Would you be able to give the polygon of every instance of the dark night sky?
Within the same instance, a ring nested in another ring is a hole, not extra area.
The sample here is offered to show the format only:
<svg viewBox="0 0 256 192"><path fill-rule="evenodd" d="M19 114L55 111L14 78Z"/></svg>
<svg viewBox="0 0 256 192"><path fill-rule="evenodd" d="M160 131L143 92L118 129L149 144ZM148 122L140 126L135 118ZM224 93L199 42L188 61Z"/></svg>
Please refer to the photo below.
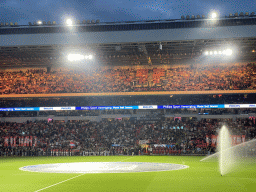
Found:
<svg viewBox="0 0 256 192"><path fill-rule="evenodd" d="M101 22L107 22L120 21L166 19L179 19L183 15L200 15L204 14L207 16L210 12L215 11L219 13L222 17L230 13L234 14L236 12L256 12L256 0L196 0L192 1L186 0L175 0L171 1L165 0L92 0L17 0L0 0L0 22L17 22L21 25L26 25L30 22L41 20L42 21L55 21L59 24L62 24L68 17L76 20L93 19L100 19Z"/></svg>

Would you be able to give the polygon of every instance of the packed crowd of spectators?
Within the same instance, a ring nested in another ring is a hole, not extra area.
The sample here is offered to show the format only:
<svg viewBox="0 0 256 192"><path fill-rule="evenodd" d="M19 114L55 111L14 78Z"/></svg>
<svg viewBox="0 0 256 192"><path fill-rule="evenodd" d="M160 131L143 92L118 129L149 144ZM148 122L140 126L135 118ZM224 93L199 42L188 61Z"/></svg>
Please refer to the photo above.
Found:
<svg viewBox="0 0 256 192"><path fill-rule="evenodd" d="M108 151L112 154L145 152L139 142L145 140L152 144L165 144L177 150L188 151L215 151L211 145L198 147L196 141L200 140L201 143L206 143L206 135L216 135L224 120L208 119L197 120L192 118L166 119L164 114L184 113L221 114L236 114L240 112L247 113L255 113L255 109L245 109L237 111L233 109L222 110L217 109L187 110L175 109L171 110L158 110L159 115L149 114L151 118L127 120L118 119L104 120L99 122L81 121L39 121L22 123L0 122L0 156L4 154L18 154L13 152L29 151L29 155L34 155L39 151L66 150L64 151L74 150L90 152L97 152ZM32 69L25 71L6 71L0 72L0 94L4 95L13 94L73 93L127 92L146 91L193 91L216 90L254 90L256 86L256 64L238 64L193 67L188 65L178 66L160 66L130 67L132 66L106 68L84 71L80 71L61 68L48 72L42 69ZM10 98L0 99L0 107L11 107L86 106L151 105L232 104L255 103L255 94L235 94L231 95L182 95L148 96L124 96L120 97L114 96L102 97L28 98L14 99ZM140 113L140 110L104 110L102 111L63 111L17 112L0 112L1 117L16 117L25 116L29 117L55 115L60 116L73 116L95 116L99 115ZM246 136L246 140L256 137L255 124L255 119L239 119L235 120L225 119L225 124L231 129L233 134ZM21 143L21 139L28 138L33 142L25 146ZM6 138L15 140L15 145L6 143Z"/></svg>
<svg viewBox="0 0 256 192"><path fill-rule="evenodd" d="M98 68L94 70L72 70L65 68L57 69L47 73L44 69L32 69L25 71L6 71L0 72L0 94L29 94L52 93L91 93L114 92L158 91L194 91L217 90L252 90L256 88L255 78L256 74L256 64L235 64L212 66L207 66L193 67L188 65L178 66L159 67L155 66L141 66L138 68L127 66L126 67Z"/></svg>
<svg viewBox="0 0 256 192"><path fill-rule="evenodd" d="M199 141L206 144L206 136L217 135L220 128L223 124L227 125L233 135L245 135L247 141L256 137L256 127L255 122L251 119L238 119L234 121L230 119L203 119L199 121L192 118L182 118L172 119L174 118L161 121L145 121L115 120L103 120L99 122L81 121L70 121L66 122L62 121L41 121L21 123L0 122L0 156L6 152L28 150L33 154L37 151L65 150L75 149L79 151L94 152L110 151L111 154L123 153L125 150L127 155L132 151L138 153L139 149L142 153L144 148L138 144L142 140L148 140L147 144L166 144L171 146L176 150L182 150L185 155L187 151L204 151L215 150L211 146L211 140L208 146L197 146L195 141ZM21 137L27 138L32 138L32 143L22 147L19 142ZM15 141L15 145L10 143L6 144L5 137L12 138L16 137Z"/></svg>

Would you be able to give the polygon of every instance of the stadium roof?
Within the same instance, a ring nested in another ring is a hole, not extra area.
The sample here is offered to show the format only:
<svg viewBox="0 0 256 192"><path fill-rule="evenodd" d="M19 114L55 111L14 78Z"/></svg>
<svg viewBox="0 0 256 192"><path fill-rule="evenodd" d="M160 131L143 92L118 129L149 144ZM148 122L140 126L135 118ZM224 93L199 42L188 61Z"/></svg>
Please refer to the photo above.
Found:
<svg viewBox="0 0 256 192"><path fill-rule="evenodd" d="M118 41L100 43L79 40L78 43L66 43L66 39L64 44L53 44L52 38L49 38L52 45L46 45L40 42L44 42L44 36L37 36L40 40L38 44L22 45L17 46L18 42L12 42L9 46L2 44L0 47L0 68L27 67L49 67L64 64L67 60L66 56L70 53L81 54L94 54L94 62L98 62L102 64L120 65L167 64L193 62L205 61L203 53L206 51L218 51L222 49L232 48L235 56L235 61L256 61L256 38L254 33L250 31L245 35L241 29L242 28L255 26L255 19L254 14L251 16L243 17L219 18L216 24L212 23L209 19L179 20L147 21L125 22L127 26L132 26L131 31L141 30L144 35L142 24L151 23L152 30L164 30L160 26L167 28L174 27L174 30L178 31L178 27L180 27L189 33L189 28L197 28L197 32L202 32L201 29L208 30L210 36L204 39L200 35L198 39L190 38L184 38L180 40L175 40L175 38L168 40L160 41L161 37L156 34L154 40L145 41L141 39L140 43L132 40L136 37L132 36L131 40L127 42L123 41ZM27 42L30 35L38 34L62 33L63 29L67 33L72 33L67 28L56 25L45 25L40 26L36 25L28 26L6 26L1 24L0 30L3 41L11 41L11 36L17 36L18 40L23 38L22 34L28 36ZM116 30L115 26L119 26L119 23L95 23L95 25L87 24L81 23L76 25L76 30L82 30L86 34L88 29L96 30L98 26L112 24L111 30ZM220 28L225 28L227 33L226 36L220 37L221 35L214 30L217 26ZM171 23L181 22L182 26L172 26ZM126 30L120 28L118 32L113 34L119 34ZM170 37L171 29L166 31ZM104 33L99 39L107 36ZM227 31L234 30L230 35ZM240 26L237 28L232 28L232 26ZM231 39L231 34L240 34L234 35ZM171 35L177 36L178 34L175 33ZM197 25L198 22L203 22L199 25ZM183 34L184 37L190 34ZM54 31L50 31L51 27ZM158 25L157 23L163 23ZM155 27L159 28L153 29Z"/></svg>
<svg viewBox="0 0 256 192"><path fill-rule="evenodd" d="M96 60L101 63L107 63L115 65L146 64L150 63L148 62L149 56L153 65L158 64L169 64L173 63L197 61L202 57L204 51L211 50L220 49L225 46L236 47L235 53L236 55L236 61L256 61L256 38L233 38L228 39L218 39L198 40L176 41L163 42L127 43L105 44L77 45L71 45L31 46L7 47L0 47L0 64L1 68L20 67L47 67L58 65L66 61L66 53L89 53L93 54Z"/></svg>

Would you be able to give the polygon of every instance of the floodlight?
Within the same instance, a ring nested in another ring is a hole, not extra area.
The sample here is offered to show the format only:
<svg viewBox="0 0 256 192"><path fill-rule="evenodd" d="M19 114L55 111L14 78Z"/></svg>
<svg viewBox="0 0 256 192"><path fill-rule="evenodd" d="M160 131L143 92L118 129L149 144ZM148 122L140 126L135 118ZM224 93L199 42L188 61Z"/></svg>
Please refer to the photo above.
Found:
<svg viewBox="0 0 256 192"><path fill-rule="evenodd" d="M214 52L210 51L210 55L214 54L212 53Z"/></svg>
<svg viewBox="0 0 256 192"><path fill-rule="evenodd" d="M205 55L209 55L209 52L207 51L206 50Z"/></svg>
<svg viewBox="0 0 256 192"><path fill-rule="evenodd" d="M222 52L220 51L217 53L222 54Z"/></svg>
<svg viewBox="0 0 256 192"><path fill-rule="evenodd" d="M66 22L67 25L72 25L72 20L71 19L67 19Z"/></svg>
<svg viewBox="0 0 256 192"><path fill-rule="evenodd" d="M90 56L87 58L92 59L93 58L92 55L88 55Z"/></svg>
<svg viewBox="0 0 256 192"><path fill-rule="evenodd" d="M69 54L68 56L68 60L71 61L76 61L83 60L85 57L83 55L77 54Z"/></svg>
<svg viewBox="0 0 256 192"><path fill-rule="evenodd" d="M231 49L227 49L223 51L223 54L229 56L233 54L231 53L233 53Z"/></svg>
<svg viewBox="0 0 256 192"><path fill-rule="evenodd" d="M213 12L211 15L211 18L214 19L217 17L217 13Z"/></svg>
<svg viewBox="0 0 256 192"><path fill-rule="evenodd" d="M226 55L230 56L231 54L232 56L232 50L231 49L227 49L226 51Z"/></svg>
<svg viewBox="0 0 256 192"><path fill-rule="evenodd" d="M215 56L217 53L217 51L214 51Z"/></svg>
<svg viewBox="0 0 256 192"><path fill-rule="evenodd" d="M37 23L39 25L43 24L41 23L43 22L39 20Z"/></svg>

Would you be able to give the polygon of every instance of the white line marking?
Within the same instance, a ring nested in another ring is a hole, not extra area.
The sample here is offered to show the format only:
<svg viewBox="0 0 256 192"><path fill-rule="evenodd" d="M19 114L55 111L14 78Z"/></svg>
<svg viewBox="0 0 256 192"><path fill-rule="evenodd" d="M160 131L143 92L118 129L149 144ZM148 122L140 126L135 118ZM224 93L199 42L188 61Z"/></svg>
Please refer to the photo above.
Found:
<svg viewBox="0 0 256 192"><path fill-rule="evenodd" d="M132 157L124 159L125 160L119 161L121 162L126 160L129 159L133 158L135 156L132 156Z"/></svg>
<svg viewBox="0 0 256 192"><path fill-rule="evenodd" d="M60 182L61 182L51 185L50 186L40 189L34 192L38 192L57 185L81 176L85 174L78 175L78 176L73 177L69 179ZM85 173L86 174L86 173Z"/></svg>
<svg viewBox="0 0 256 192"><path fill-rule="evenodd" d="M38 192L49 188L57 185L65 182L76 178L86 174L88 173L84 173L84 174L79 175L66 180L60 182L49 186L38 190L34 192ZM127 158L119 162L125 161L125 160L133 158L135 156L128 158Z"/></svg>

